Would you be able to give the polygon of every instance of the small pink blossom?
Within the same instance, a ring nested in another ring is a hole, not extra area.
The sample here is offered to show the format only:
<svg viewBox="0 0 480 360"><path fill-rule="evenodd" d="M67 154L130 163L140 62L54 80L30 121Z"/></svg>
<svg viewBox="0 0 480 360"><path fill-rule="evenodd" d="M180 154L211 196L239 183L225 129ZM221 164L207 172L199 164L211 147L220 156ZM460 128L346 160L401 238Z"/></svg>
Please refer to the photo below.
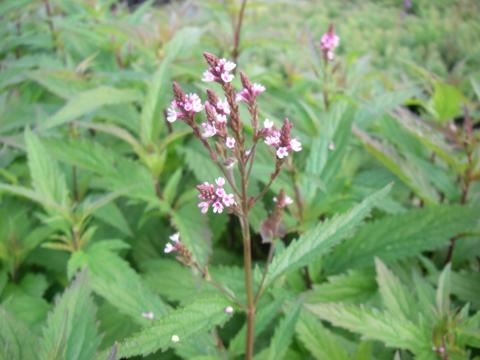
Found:
<svg viewBox="0 0 480 360"><path fill-rule="evenodd" d="M178 232L169 237L169 239L173 242L167 242L167 244L165 246L164 251L165 253L169 253L177 251L182 245L180 240L180 236Z"/></svg>
<svg viewBox="0 0 480 360"><path fill-rule="evenodd" d="M276 133L272 133L272 135L266 137L264 141L265 143L266 144L270 146L277 146L280 142L280 135L277 131Z"/></svg>
<svg viewBox="0 0 480 360"><path fill-rule="evenodd" d="M202 135L203 137L207 137L206 138L215 136L217 134L217 130L215 126L212 124L210 124L205 122L201 124L204 131Z"/></svg>
<svg viewBox="0 0 480 360"><path fill-rule="evenodd" d="M288 156L288 151L287 147L279 147L276 152L277 157L280 159L284 158Z"/></svg>
<svg viewBox="0 0 480 360"><path fill-rule="evenodd" d="M224 101L220 100L217 103L217 109L222 110L226 115L230 114L230 107L226 99L222 100Z"/></svg>
<svg viewBox="0 0 480 360"><path fill-rule="evenodd" d="M202 213L202 214L206 214L212 205L213 212L218 214L222 213L225 207L230 207L235 204L234 195L232 194L228 194L223 187L226 183L224 177L218 177L215 181L217 187L207 182L196 186L199 193L198 197L201 201L198 205Z"/></svg>
<svg viewBox="0 0 480 360"><path fill-rule="evenodd" d="M262 85L257 83L252 84L248 83L250 84L245 84L249 87L244 87L236 96L236 101L239 102L245 102L250 103L254 101L258 95L262 93L266 90L265 86Z"/></svg>
<svg viewBox="0 0 480 360"><path fill-rule="evenodd" d="M334 30L333 25L330 25L328 31L324 34L322 35L321 39L320 46L324 55L324 58L329 61L333 60L335 56L334 51L339 45L340 43L340 38L335 34Z"/></svg>
<svg viewBox="0 0 480 360"><path fill-rule="evenodd" d="M215 81L215 76L208 70L206 70L203 74L202 81L207 82L211 82Z"/></svg>
<svg viewBox="0 0 480 360"><path fill-rule="evenodd" d="M223 202L226 207L229 207L235 204L234 195L232 194L225 194L222 199Z"/></svg>
<svg viewBox="0 0 480 360"><path fill-rule="evenodd" d="M220 201L216 201L215 203L214 201L212 208L213 206L213 212L215 213L219 213L219 214L223 212L224 207Z"/></svg>
<svg viewBox="0 0 480 360"><path fill-rule="evenodd" d="M235 311L234 310L232 306L228 306L226 307L225 307L224 311L226 312L224 313L231 314Z"/></svg>
<svg viewBox="0 0 480 360"><path fill-rule="evenodd" d="M203 73L202 81L209 82L216 81L222 83L228 83L234 79L234 75L230 73L236 66L236 64L232 62L225 59L216 59L213 55L209 54L204 54L208 61L210 66L210 68Z"/></svg>
<svg viewBox="0 0 480 360"><path fill-rule="evenodd" d="M265 119L263 124L265 129L270 129L272 128L274 124L273 121L269 120L270 119Z"/></svg>
<svg viewBox="0 0 480 360"><path fill-rule="evenodd" d="M285 196L285 200L284 201L285 205L288 205L286 206L293 204L293 199L291 197L287 196Z"/></svg>
<svg viewBox="0 0 480 360"><path fill-rule="evenodd" d="M216 118L215 118L218 123L220 124L224 124L227 122L227 118L226 115L220 114L216 114Z"/></svg>
<svg viewBox="0 0 480 360"><path fill-rule="evenodd" d="M154 313L151 311L147 312L143 312L142 314L142 317L149 320L153 320L154 318Z"/></svg>
<svg viewBox="0 0 480 360"><path fill-rule="evenodd" d="M210 204L208 203L210 202L201 202L198 204L198 208L199 207L202 214L206 214L208 212Z"/></svg>
<svg viewBox="0 0 480 360"><path fill-rule="evenodd" d="M292 151L298 152L302 150L302 145L298 139L294 138L290 140L290 147Z"/></svg>
<svg viewBox="0 0 480 360"><path fill-rule="evenodd" d="M225 144L227 148L232 149L235 147L235 139L232 137L227 137L226 140Z"/></svg>

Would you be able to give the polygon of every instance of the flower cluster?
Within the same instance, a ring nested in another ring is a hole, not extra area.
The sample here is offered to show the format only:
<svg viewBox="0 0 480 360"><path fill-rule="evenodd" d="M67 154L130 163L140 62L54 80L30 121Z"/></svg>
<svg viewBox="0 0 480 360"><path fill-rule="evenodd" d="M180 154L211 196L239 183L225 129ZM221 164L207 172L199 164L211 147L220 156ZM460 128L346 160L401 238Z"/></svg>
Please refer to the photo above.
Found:
<svg viewBox="0 0 480 360"><path fill-rule="evenodd" d="M277 129L271 120L267 119L264 122L264 127L260 133L264 140L265 144L273 147L276 151L276 156L280 159L287 157L292 151L297 152L302 151L302 146L300 142L297 138L291 138L291 129L292 125L286 118L283 125L280 130Z"/></svg>
<svg viewBox="0 0 480 360"><path fill-rule="evenodd" d="M182 119L186 118L189 114L201 112L203 109L202 101L197 94L192 93L190 94L184 95L179 98L176 95L176 99L171 102L170 106L167 110L167 121L171 123L175 122L178 119Z"/></svg>
<svg viewBox="0 0 480 360"><path fill-rule="evenodd" d="M203 74L202 80L206 82L213 82L228 83L234 79L234 75L230 73L236 68L236 64L223 58L222 59L218 59L213 56L209 58L207 54L205 57L210 66L208 70L206 70Z"/></svg>
<svg viewBox="0 0 480 360"><path fill-rule="evenodd" d="M196 187L199 192L198 198L202 200L198 205L198 206L203 214L206 214L211 205L214 213L222 213L225 207L229 208L235 204L234 194L228 194L223 187L225 184L225 179L222 177L218 177L215 181L217 187L207 182L201 184Z"/></svg>
<svg viewBox="0 0 480 360"><path fill-rule="evenodd" d="M340 41L340 38L335 34L334 30L333 25L330 25L327 32L326 33L322 35L321 40L320 46L324 55L324 59L331 61L333 60L335 56L334 51L339 45Z"/></svg>
<svg viewBox="0 0 480 360"><path fill-rule="evenodd" d="M179 233L176 233L172 235L168 238L173 242L168 242L165 247L164 250L165 253L169 253L177 251L182 247L182 244L180 240L180 236Z"/></svg>
<svg viewBox="0 0 480 360"><path fill-rule="evenodd" d="M265 86L257 83L250 83L246 75L242 72L240 75L243 88L236 96L236 102L245 102L249 104L253 103L258 95L262 93L266 90Z"/></svg>
<svg viewBox="0 0 480 360"><path fill-rule="evenodd" d="M201 125L204 131L202 135L204 137L211 137L219 134L222 138L226 138L227 134L226 126L227 122L227 117L230 113L230 107L226 99L220 100L212 90L207 90L208 99L205 103L205 109L207 117L207 122L203 122Z"/></svg>

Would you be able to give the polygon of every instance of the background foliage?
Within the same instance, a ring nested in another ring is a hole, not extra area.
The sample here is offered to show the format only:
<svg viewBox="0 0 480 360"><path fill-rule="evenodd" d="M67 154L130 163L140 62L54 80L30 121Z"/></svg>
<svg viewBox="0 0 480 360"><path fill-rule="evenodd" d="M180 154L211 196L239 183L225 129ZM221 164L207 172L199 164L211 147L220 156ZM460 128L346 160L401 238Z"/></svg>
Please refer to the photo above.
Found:
<svg viewBox="0 0 480 360"><path fill-rule="evenodd" d="M171 98L170 82L175 79L188 89L204 94L202 51L231 58L234 21L241 5L235 1L181 1L163 5L148 1L135 5L116 1L10 0L0 2L0 273L0 359L115 359L126 357L205 359L241 358L245 342L244 318L238 308L204 279L162 252L169 235L177 230L199 264L208 266L211 276L240 299L245 299L239 226L230 216L202 216L197 209L194 185L220 175L184 125L171 129L162 116ZM251 224L257 234L272 205L272 197L282 188L293 198L297 191L303 199L285 213L287 236L274 242L275 253L265 280L270 287L257 307L255 351L257 359L480 359L480 185L480 106L480 4L474 0L407 1L289 1L249 0L242 29L238 65L268 90L260 101L262 116L278 122L288 115L305 149L295 157L296 169L281 175L263 203L253 209ZM333 76L325 80L318 44L329 23L334 23L341 40ZM268 258L268 245L256 234L253 240L256 287L261 281L261 268ZM260 149L251 187L267 182L272 166L265 150ZM321 96L326 89L332 96L331 108L326 109ZM234 314L223 311L233 305Z"/></svg>

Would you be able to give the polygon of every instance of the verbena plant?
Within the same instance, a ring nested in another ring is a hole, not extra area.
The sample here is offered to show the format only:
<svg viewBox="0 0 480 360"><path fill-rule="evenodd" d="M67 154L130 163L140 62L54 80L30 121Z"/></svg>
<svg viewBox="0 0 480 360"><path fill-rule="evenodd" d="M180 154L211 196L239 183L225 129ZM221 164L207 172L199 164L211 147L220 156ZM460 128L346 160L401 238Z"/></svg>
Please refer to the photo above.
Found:
<svg viewBox="0 0 480 360"><path fill-rule="evenodd" d="M148 1L137 7L111 1L86 2L10 0L0 4L2 43L0 53L0 359L118 359L122 358L255 359L462 359L479 357L479 285L479 107L477 2L471 1L356 2L292 1L210 1L175 3L161 8ZM174 93L168 89L175 78Z"/></svg>

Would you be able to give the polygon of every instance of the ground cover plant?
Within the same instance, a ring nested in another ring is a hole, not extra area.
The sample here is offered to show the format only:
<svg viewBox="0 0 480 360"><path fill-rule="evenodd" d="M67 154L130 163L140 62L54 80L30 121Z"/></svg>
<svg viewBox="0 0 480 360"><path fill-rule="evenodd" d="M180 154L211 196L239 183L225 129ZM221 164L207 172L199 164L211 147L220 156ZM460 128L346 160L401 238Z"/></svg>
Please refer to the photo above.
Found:
<svg viewBox="0 0 480 360"><path fill-rule="evenodd" d="M0 359L443 359L479 359L480 353L480 27L477 18L480 6L475 0L350 1L228 0L222 1L6 0L0 3L2 41L0 50Z"/></svg>

